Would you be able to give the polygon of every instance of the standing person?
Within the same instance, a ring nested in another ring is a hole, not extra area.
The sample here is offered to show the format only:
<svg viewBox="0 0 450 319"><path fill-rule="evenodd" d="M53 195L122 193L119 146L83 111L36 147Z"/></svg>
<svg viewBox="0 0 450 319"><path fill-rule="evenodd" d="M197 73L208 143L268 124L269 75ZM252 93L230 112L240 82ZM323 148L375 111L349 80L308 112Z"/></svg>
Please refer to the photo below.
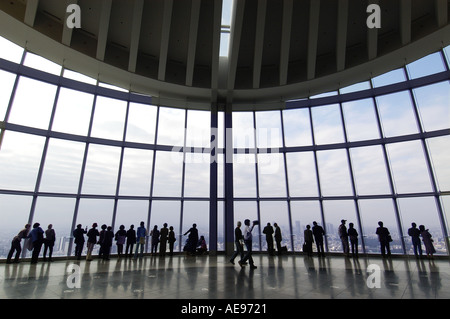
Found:
<svg viewBox="0 0 450 319"><path fill-rule="evenodd" d="M43 256L43 260L46 261L47 261L46 257L47 249L49 252L49 261L51 262L53 261L52 258L53 249L56 238L55 230L52 228L52 224L50 224L49 223L48 228L45 232L44 249Z"/></svg>
<svg viewBox="0 0 450 319"><path fill-rule="evenodd" d="M170 226L169 229L168 237L169 247L169 255L172 256L173 254L174 244L176 240L175 234L173 228L174 230L173 226Z"/></svg>
<svg viewBox="0 0 450 319"><path fill-rule="evenodd" d="M86 261L92 261L92 254L94 247L97 242L97 237L100 235L98 230L97 227L98 226L97 223L93 223L92 228L88 231L87 236L88 237L87 244L87 250Z"/></svg>
<svg viewBox="0 0 450 319"><path fill-rule="evenodd" d="M239 221L237 222L237 226L235 229L235 240L236 250L232 256L230 260L230 261L233 265L235 264L234 261L237 256L240 255L240 257L241 261L244 257L244 248L243 246L244 240L241 229L240 229L242 224L241 221Z"/></svg>
<svg viewBox="0 0 450 319"><path fill-rule="evenodd" d="M266 240L268 247L268 251L269 255L273 255L274 254L273 237L274 232L273 228L270 223L266 223L268 224L264 227L263 232L266 236Z"/></svg>
<svg viewBox="0 0 450 319"><path fill-rule="evenodd" d="M103 249L103 260L110 260L110 254L113 241L114 237L115 236L111 226L108 226L104 233L102 245Z"/></svg>
<svg viewBox="0 0 450 319"><path fill-rule="evenodd" d="M99 233L99 238L98 243L100 246L99 253L98 257L103 259L104 254L105 250L105 242L104 240L107 229L107 225L105 224L104 223L101 227L101 231Z"/></svg>
<svg viewBox="0 0 450 319"><path fill-rule="evenodd" d="M136 247L134 257L134 259L137 259L138 253L139 248L140 250L140 258L144 257L143 256L144 247L146 239L147 233L147 231L145 227L145 223L142 221L141 220L140 225L137 229L136 234Z"/></svg>
<svg viewBox="0 0 450 319"><path fill-rule="evenodd" d="M163 226L160 231L160 254L161 256L165 256L166 252L166 248L167 244L169 228L168 230L167 225L168 227L167 223L164 223Z"/></svg>
<svg viewBox="0 0 450 319"><path fill-rule="evenodd" d="M342 245L344 254L348 257L349 255L349 249L348 234L346 226L345 227L346 220L342 219L341 222L341 223L338 229L339 236L341 240Z"/></svg>
<svg viewBox="0 0 450 319"><path fill-rule="evenodd" d="M411 225L412 227L408 229L408 235L411 236L414 252L415 256L418 257L422 257L423 251L422 253L422 249L420 237L421 232L420 231L417 227L416 223L413 222Z"/></svg>
<svg viewBox="0 0 450 319"><path fill-rule="evenodd" d="M352 255L354 257L358 257L358 233L354 227L354 225L353 223L349 223L348 235L350 240Z"/></svg>
<svg viewBox="0 0 450 319"><path fill-rule="evenodd" d="M311 257L312 255L313 250L312 249L312 245L314 241L313 234L312 230L310 228L312 227L309 225L307 225L305 230L304 231L304 240L305 242L304 249L305 247L304 251L306 251L308 257Z"/></svg>
<svg viewBox="0 0 450 319"><path fill-rule="evenodd" d="M281 255L281 243L282 239L281 230L277 223L274 223L275 230L275 234L274 236L277 248L277 251L278 255Z"/></svg>
<svg viewBox="0 0 450 319"><path fill-rule="evenodd" d="M79 260L80 260L85 241L84 234L88 233L87 232L87 225L85 229L83 229L81 224L78 224L73 232L74 242L76 246L75 247L75 255L78 261Z"/></svg>
<svg viewBox="0 0 450 319"><path fill-rule="evenodd" d="M188 252L190 254L195 255L196 249L197 244L199 239L198 234L197 225L194 223L190 229L185 233L183 234L185 235L189 234L188 238L187 243L184 250Z"/></svg>
<svg viewBox="0 0 450 319"><path fill-rule="evenodd" d="M238 262L241 267L244 267L244 263L248 260L250 265L250 269L255 269L258 267L254 265L254 262L252 256L252 231L255 225L259 224L255 220L251 226L250 225L250 220L246 219L244 222L245 227L243 235L244 239L244 241L247 251L243 259L242 259Z"/></svg>
<svg viewBox="0 0 450 319"><path fill-rule="evenodd" d="M116 245L117 245L118 257L120 258L123 252L123 246L125 243L127 236L127 231L125 231L125 226L123 225L121 225L115 235Z"/></svg>
<svg viewBox="0 0 450 319"><path fill-rule="evenodd" d="M378 224L379 226L376 231L380 244L381 252L383 257L391 255L390 246L389 242L391 241L390 233L386 227L383 227L383 222L379 220Z"/></svg>
<svg viewBox="0 0 450 319"><path fill-rule="evenodd" d="M127 239L126 240L126 246L125 255L131 257L132 257L133 251L133 247L135 243L136 245L136 231L134 230L134 226L133 223L127 231L126 234ZM129 251L129 255L128 253Z"/></svg>
<svg viewBox="0 0 450 319"><path fill-rule="evenodd" d="M158 244L160 240L160 232L158 229L157 225L156 224L150 234L151 238L151 253L152 255L156 255L157 254L157 250Z"/></svg>
<svg viewBox="0 0 450 319"><path fill-rule="evenodd" d="M38 262L38 258L44 239L44 232L39 223L35 223L34 225L33 223L33 228L27 238L31 238L33 246L32 256L31 261L32 264L36 264Z"/></svg>
<svg viewBox="0 0 450 319"><path fill-rule="evenodd" d="M313 223L313 225L312 230L316 245L319 258L321 256L325 257L324 250L324 244L323 246L325 232L323 228L324 227L319 226L315 220Z"/></svg>
<svg viewBox="0 0 450 319"><path fill-rule="evenodd" d="M11 248L9 252L7 257L7 261L6 261L8 264L12 262L11 260L14 253L15 252L16 252L14 260L14 263L19 263L20 254L22 250L21 245L21 240L28 237L28 234L30 230L31 224L26 224L23 229L19 231L18 235L14 236L11 242Z"/></svg>
<svg viewBox="0 0 450 319"><path fill-rule="evenodd" d="M427 228L426 230L424 225L420 225L419 227L420 233L422 237L424 244L426 253L428 258L433 258L433 255L436 251L434 247L433 242L432 236Z"/></svg>

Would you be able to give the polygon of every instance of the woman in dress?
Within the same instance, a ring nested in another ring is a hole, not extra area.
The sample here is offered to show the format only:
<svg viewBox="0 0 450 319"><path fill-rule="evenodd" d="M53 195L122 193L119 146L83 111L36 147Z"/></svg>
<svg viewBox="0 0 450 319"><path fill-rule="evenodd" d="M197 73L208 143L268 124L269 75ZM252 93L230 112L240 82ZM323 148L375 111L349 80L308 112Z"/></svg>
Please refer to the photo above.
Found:
<svg viewBox="0 0 450 319"><path fill-rule="evenodd" d="M431 235L428 230L427 228L426 230L424 225L420 225L419 227L420 233L423 239L424 247L425 245L426 253L428 258L433 258L433 255L436 251L433 244L433 240Z"/></svg>

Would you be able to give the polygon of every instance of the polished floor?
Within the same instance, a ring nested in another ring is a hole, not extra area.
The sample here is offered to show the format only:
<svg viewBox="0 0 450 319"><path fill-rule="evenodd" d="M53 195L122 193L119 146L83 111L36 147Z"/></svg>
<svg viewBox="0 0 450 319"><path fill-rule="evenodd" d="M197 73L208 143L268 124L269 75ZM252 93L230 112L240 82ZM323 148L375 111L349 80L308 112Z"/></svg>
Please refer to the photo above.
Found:
<svg viewBox="0 0 450 319"><path fill-rule="evenodd" d="M254 255L255 264L259 267L251 271L249 265L242 269L237 263L233 266L225 255L211 256L191 256L178 255L164 258L152 256L146 256L139 260L113 258L108 261L95 259L91 262L70 260L61 260L31 264L26 261L16 264L0 263L0 298L5 299L29 298L34 299L156 299L293 299L381 299L450 298L450 262L448 258L426 259L417 260L412 257L395 257L388 259L373 257L346 258L342 256L308 257L301 255L287 255L282 257L262 255Z"/></svg>

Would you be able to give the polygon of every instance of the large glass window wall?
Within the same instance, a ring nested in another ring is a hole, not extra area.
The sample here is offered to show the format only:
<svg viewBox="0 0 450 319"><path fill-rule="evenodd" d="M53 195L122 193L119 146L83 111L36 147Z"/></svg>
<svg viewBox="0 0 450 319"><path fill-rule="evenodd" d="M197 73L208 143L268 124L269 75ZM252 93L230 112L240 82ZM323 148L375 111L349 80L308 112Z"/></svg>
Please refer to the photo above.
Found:
<svg viewBox="0 0 450 319"><path fill-rule="evenodd" d="M434 53L404 67L337 91L287 103L285 110L233 112L231 118L220 111L200 111L152 104L151 97L134 94L97 81L57 65L0 38L0 130L0 205L3 222L0 226L0 258L6 258L12 238L27 223L39 222L44 229L52 223L57 235L54 256L73 256L74 250L71 234L77 224L89 227L94 223L111 225L116 232L121 224L127 229L144 221L148 231L165 223L174 227L177 239L175 251L182 251L186 239L183 235L194 223L213 249L224 251L232 239L226 237L238 221L259 220L261 225L254 230L253 250L266 252L267 244L262 230L267 223L280 225L283 244L289 251L301 252L304 229L315 221L326 230L325 248L329 252L343 252L337 229L343 218L359 232L359 253L381 253L375 231L382 220L394 239L390 247L394 254L414 254L407 230L413 222L426 227L432 234L437 254L448 255L448 216L450 212L450 82L448 57L449 47ZM232 139L232 143L225 143L225 135ZM218 130L211 128L217 122Z"/></svg>

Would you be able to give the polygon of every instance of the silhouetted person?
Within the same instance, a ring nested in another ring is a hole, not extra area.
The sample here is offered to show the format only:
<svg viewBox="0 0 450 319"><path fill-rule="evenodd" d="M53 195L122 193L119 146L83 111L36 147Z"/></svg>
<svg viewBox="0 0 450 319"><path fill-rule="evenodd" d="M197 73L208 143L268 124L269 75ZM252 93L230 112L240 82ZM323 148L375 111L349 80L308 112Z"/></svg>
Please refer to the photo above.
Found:
<svg viewBox="0 0 450 319"><path fill-rule="evenodd" d="M268 248L268 253L271 255L275 254L274 253L273 236L274 232L273 228L270 223L266 223L268 224L264 227L263 232L266 236L266 240Z"/></svg>
<svg viewBox="0 0 450 319"><path fill-rule="evenodd" d="M106 231L107 231L107 226L108 225L104 224L101 226L101 230L99 233L99 238L98 243L100 246L98 258L99 256L99 258L103 258L103 257L105 250L104 240Z"/></svg>
<svg viewBox="0 0 450 319"><path fill-rule="evenodd" d="M169 229L168 237L169 249L169 255L172 256L173 254L174 244L176 240L175 234L173 228L173 226L170 226Z"/></svg>
<svg viewBox="0 0 450 319"><path fill-rule="evenodd" d="M75 245L75 255L78 261L79 259L80 261L85 241L84 234L88 233L87 232L87 226L86 229L83 229L81 224L78 224L73 232L74 241Z"/></svg>
<svg viewBox="0 0 450 319"><path fill-rule="evenodd" d="M349 223L348 236L349 236L352 254L353 257L358 257L358 233L354 227L354 225L353 223Z"/></svg>
<svg viewBox="0 0 450 319"><path fill-rule="evenodd" d="M421 257L423 253L422 250L420 235L420 231L417 227L416 223L413 222L411 225L412 227L408 229L408 235L411 236L414 252L415 256L418 257L420 256Z"/></svg>
<svg viewBox="0 0 450 319"><path fill-rule="evenodd" d="M196 250L196 246L198 242L199 237L198 236L198 231L196 227L197 225L194 223L192 227L185 233L183 234L185 235L189 234L186 246L185 246L184 250L191 254L195 255Z"/></svg>
<svg viewBox="0 0 450 319"><path fill-rule="evenodd" d="M114 236L115 236L111 226L108 226L104 233L103 240L103 260L110 260L110 255L111 249L113 242Z"/></svg>
<svg viewBox="0 0 450 319"><path fill-rule="evenodd" d="M309 225L307 225L305 230L304 231L305 251L306 249L307 256L312 256L313 248L312 250L312 245L314 241L312 230L310 228L312 227Z"/></svg>
<svg viewBox="0 0 450 319"><path fill-rule="evenodd" d="M318 256L325 256L324 251L324 238L325 232L323 228L324 227L319 226L315 220L313 223L313 225L312 230L316 245L318 254Z"/></svg>
<svg viewBox="0 0 450 319"><path fill-rule="evenodd" d="M133 247L135 243L136 245L136 232L134 229L134 225L130 225L130 227L126 234L127 239L126 242L126 246L125 255L131 257L133 253Z"/></svg>
<svg viewBox="0 0 450 319"><path fill-rule="evenodd" d="M47 261L46 256L48 250L49 254L48 256L50 262L52 261L52 257L53 249L56 238L55 230L53 229L52 224L48 224L48 228L45 232L44 246L43 259L45 261Z"/></svg>
<svg viewBox="0 0 450 319"><path fill-rule="evenodd" d="M115 235L115 237L117 248L118 256L119 258L122 256L123 252L123 247L126 241L127 236L127 232L124 225L121 225Z"/></svg>
<svg viewBox="0 0 450 319"><path fill-rule="evenodd" d="M238 262L241 267L244 267L244 263L248 260L250 265L250 269L255 269L258 267L254 265L254 262L252 256L252 231L254 227L257 223L254 221L252 225L250 227L250 221L251 220L247 219L243 222L245 226L243 234L244 239L244 243L246 247L247 251L243 259L242 259Z"/></svg>
<svg viewBox="0 0 450 319"><path fill-rule="evenodd" d="M207 253L207 246L206 241L203 235L202 235L199 240L199 241L197 245L197 253L201 255Z"/></svg>
<svg viewBox="0 0 450 319"><path fill-rule="evenodd" d="M147 231L145 227L145 223L142 221L141 220L140 225L137 229L136 234L136 247L134 257L134 259L137 259L138 253L139 248L140 250L140 256L142 259L144 250L145 240L147 235Z"/></svg>
<svg viewBox="0 0 450 319"><path fill-rule="evenodd" d="M281 249L281 243L282 239L281 230L277 223L274 223L275 230L274 237L276 244L278 256L282 254Z"/></svg>
<svg viewBox="0 0 450 319"><path fill-rule="evenodd" d="M11 248L9 252L7 257L7 261L6 261L8 264L12 262L11 259L14 253L15 252L16 252L14 260L14 263L19 263L20 254L22 250L21 244L21 240L28 237L28 234L30 230L31 225L30 224L26 224L23 229L19 231L18 235L14 236L11 242Z"/></svg>
<svg viewBox="0 0 450 319"><path fill-rule="evenodd" d="M99 236L99 232L97 228L97 223L93 223L92 228L88 231L87 236L88 237L87 242L87 250L86 261L92 261L92 254L94 247L97 242L97 237Z"/></svg>
<svg viewBox="0 0 450 319"><path fill-rule="evenodd" d="M33 249L32 254L31 263L34 264L38 262L38 257L40 253L41 248L44 241L44 232L39 223L35 223L34 225L33 223L33 228L29 234L28 237L29 239L30 237L33 245Z"/></svg>
<svg viewBox="0 0 450 319"><path fill-rule="evenodd" d="M242 224L239 220L237 223L237 227L235 229L235 243L236 249L231 258L230 261L233 265L235 264L234 261L237 256L240 255L240 259L243 259L244 257L244 249L243 244L244 246L244 240L241 229L240 228Z"/></svg>
<svg viewBox="0 0 450 319"><path fill-rule="evenodd" d="M160 254L161 256L165 256L166 252L166 248L167 244L169 228L168 230L167 225L168 227L167 223L164 223L163 226L160 231Z"/></svg>
<svg viewBox="0 0 450 319"><path fill-rule="evenodd" d="M158 229L157 225L156 224L150 234L151 238L151 254L156 256L158 244L160 240L160 232Z"/></svg>
<svg viewBox="0 0 450 319"><path fill-rule="evenodd" d="M346 220L342 219L341 222L341 223L338 229L339 236L341 240L343 251L346 256L349 256L349 249L348 234L347 229L345 225Z"/></svg>
<svg viewBox="0 0 450 319"><path fill-rule="evenodd" d="M376 233L378 236L378 240L379 238L381 252L383 257L392 255L391 254L390 247L389 241L390 243L390 234L387 228L383 227L383 223L384 222L380 221L378 223L379 227L377 228Z"/></svg>
<svg viewBox="0 0 450 319"><path fill-rule="evenodd" d="M436 251L434 247L433 242L432 236L427 228L426 230L424 225L420 225L419 228L424 244L426 253L428 258L433 258L433 255Z"/></svg>

